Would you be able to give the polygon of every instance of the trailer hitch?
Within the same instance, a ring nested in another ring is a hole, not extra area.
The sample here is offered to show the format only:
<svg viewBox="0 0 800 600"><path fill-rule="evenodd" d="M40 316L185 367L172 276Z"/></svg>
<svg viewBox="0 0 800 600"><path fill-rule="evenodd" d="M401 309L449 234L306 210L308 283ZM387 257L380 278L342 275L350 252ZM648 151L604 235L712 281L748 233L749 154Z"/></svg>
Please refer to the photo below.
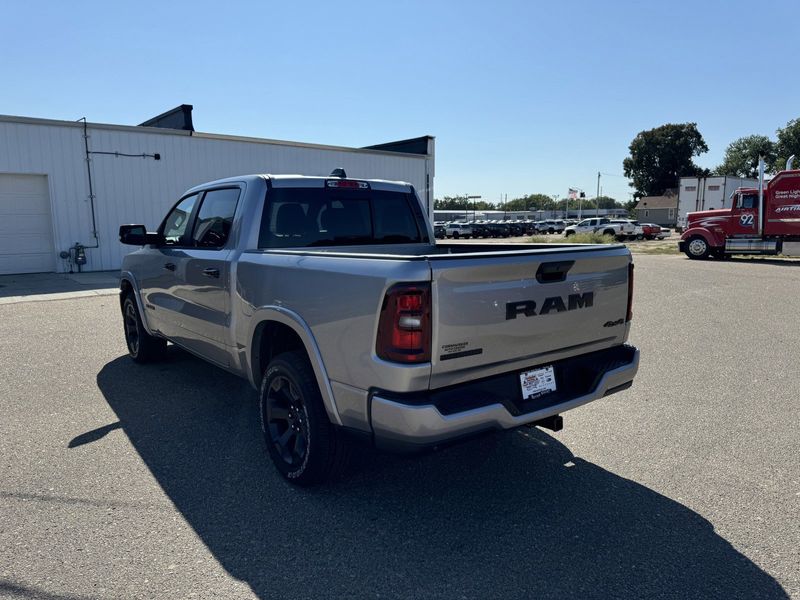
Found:
<svg viewBox="0 0 800 600"><path fill-rule="evenodd" d="M554 415L527 424L527 426L532 428L537 426L557 432L563 429L563 417L559 415Z"/></svg>

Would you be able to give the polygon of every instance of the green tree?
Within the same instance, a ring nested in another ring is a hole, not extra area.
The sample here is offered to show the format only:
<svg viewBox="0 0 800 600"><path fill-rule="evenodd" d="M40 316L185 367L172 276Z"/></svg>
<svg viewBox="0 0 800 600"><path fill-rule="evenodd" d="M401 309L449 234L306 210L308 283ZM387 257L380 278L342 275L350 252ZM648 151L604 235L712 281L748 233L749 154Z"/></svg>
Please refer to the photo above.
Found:
<svg viewBox="0 0 800 600"><path fill-rule="evenodd" d="M493 210L496 208L495 204L481 200L477 200L469 199L465 196L445 196L443 199L434 199L434 210Z"/></svg>
<svg viewBox="0 0 800 600"><path fill-rule="evenodd" d="M630 156L624 159L623 166L625 176L631 179L636 197L663 194L665 190L677 186L681 176L691 176L704 172L691 159L709 150L695 123L683 124L668 124L637 134L629 146Z"/></svg>
<svg viewBox="0 0 800 600"><path fill-rule="evenodd" d="M605 209L620 208L622 205L613 198L606 196L601 196L595 199L594 198L593 206L597 206L599 208Z"/></svg>
<svg viewBox="0 0 800 600"><path fill-rule="evenodd" d="M767 136L759 135L750 135L734 140L726 149L723 163L714 170L717 175L729 175L741 177L758 178L758 164L760 155L764 157L767 164L771 169L777 159L775 144Z"/></svg>
<svg viewBox="0 0 800 600"><path fill-rule="evenodd" d="M775 146L776 155L772 165L774 171L785 169L786 162L790 156L794 154L799 158L795 162L800 165L800 119L795 119L788 122L785 127L777 130L777 142Z"/></svg>
<svg viewBox="0 0 800 600"><path fill-rule="evenodd" d="M466 197L454 197L446 196L443 198L434 200L434 210L466 210Z"/></svg>
<svg viewBox="0 0 800 600"><path fill-rule="evenodd" d="M545 194L537 193L526 195L520 198L516 198L505 203L505 210L510 211L522 211L551 210L555 205L553 198Z"/></svg>

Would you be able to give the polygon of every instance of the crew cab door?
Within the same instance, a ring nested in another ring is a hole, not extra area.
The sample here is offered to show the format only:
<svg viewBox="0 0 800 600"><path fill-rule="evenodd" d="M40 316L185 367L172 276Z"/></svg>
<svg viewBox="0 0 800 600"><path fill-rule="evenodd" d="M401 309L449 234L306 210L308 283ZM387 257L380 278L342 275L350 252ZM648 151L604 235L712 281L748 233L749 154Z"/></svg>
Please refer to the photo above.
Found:
<svg viewBox="0 0 800 600"><path fill-rule="evenodd" d="M149 247L145 255L139 259L138 272L139 284L147 320L150 328L157 331L166 337L173 339L180 334L180 319L178 313L182 308L173 300L173 294L180 278L179 268L185 268L183 261L189 248L190 223L201 194L194 193L181 198L167 215L158 230L164 241L160 245Z"/></svg>
<svg viewBox="0 0 800 600"><path fill-rule="evenodd" d="M228 327L230 320L230 259L232 243L231 234L233 220L241 189L238 185L205 190L196 197L187 223L180 222L180 232L172 229L176 210L182 209L181 202L167 218L163 227L166 244L158 249L158 263L163 261L162 270L157 278L143 284L148 304L152 306L164 335L185 348L226 367L229 359Z"/></svg>

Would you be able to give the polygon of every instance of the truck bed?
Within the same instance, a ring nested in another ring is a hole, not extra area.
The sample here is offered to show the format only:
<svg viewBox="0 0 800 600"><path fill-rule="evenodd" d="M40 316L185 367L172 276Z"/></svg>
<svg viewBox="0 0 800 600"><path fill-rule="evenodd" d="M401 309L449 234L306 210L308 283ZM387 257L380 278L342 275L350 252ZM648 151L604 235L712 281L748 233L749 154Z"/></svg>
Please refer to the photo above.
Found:
<svg viewBox="0 0 800 600"><path fill-rule="evenodd" d="M303 315L327 358L331 379L366 390L381 380L383 388L396 392L438 388L623 344L629 327L626 318L630 254L625 245L544 244L439 244L435 245L251 250L241 256L237 274L247 305L303 306ZM398 282L430 282L432 293L432 356L429 365L399 368L374 358L375 320L387 289ZM551 269L562 269L564 277L541 274ZM263 266L268 265L273 276L265 282ZM348 290L347 295L337 295L336 290ZM312 290L307 284L310 280L317 282ZM352 369L354 363L364 368Z"/></svg>

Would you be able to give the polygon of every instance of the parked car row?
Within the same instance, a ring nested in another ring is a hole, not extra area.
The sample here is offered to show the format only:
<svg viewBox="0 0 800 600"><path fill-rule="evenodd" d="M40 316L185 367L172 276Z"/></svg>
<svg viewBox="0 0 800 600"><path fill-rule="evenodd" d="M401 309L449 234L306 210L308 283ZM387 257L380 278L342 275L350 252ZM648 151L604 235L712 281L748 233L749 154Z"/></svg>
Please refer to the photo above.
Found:
<svg viewBox="0 0 800 600"><path fill-rule="evenodd" d="M634 239L657 239L661 240L671 234L670 230L651 223L641 223L635 220L623 219L611 219L603 217L585 219L575 225L567 227L564 232L566 237L580 233L599 233L612 236L619 240Z"/></svg>
<svg viewBox="0 0 800 600"><path fill-rule="evenodd" d="M587 218L579 222L574 220L551 219L540 221L512 220L487 220L440 222L434 222L434 233L436 238L441 239L497 238L539 234L563 234L567 237L579 233L599 233L615 237L618 241L638 239L643 240L663 239L671 234L670 230L655 224L626 219L613 219L605 217Z"/></svg>
<svg viewBox="0 0 800 600"><path fill-rule="evenodd" d="M451 238L455 239L464 238L493 238L529 235L537 232L534 222L521 220L512 221L484 220L478 220L469 222L464 221L444 222L434 222L434 234L438 239Z"/></svg>

